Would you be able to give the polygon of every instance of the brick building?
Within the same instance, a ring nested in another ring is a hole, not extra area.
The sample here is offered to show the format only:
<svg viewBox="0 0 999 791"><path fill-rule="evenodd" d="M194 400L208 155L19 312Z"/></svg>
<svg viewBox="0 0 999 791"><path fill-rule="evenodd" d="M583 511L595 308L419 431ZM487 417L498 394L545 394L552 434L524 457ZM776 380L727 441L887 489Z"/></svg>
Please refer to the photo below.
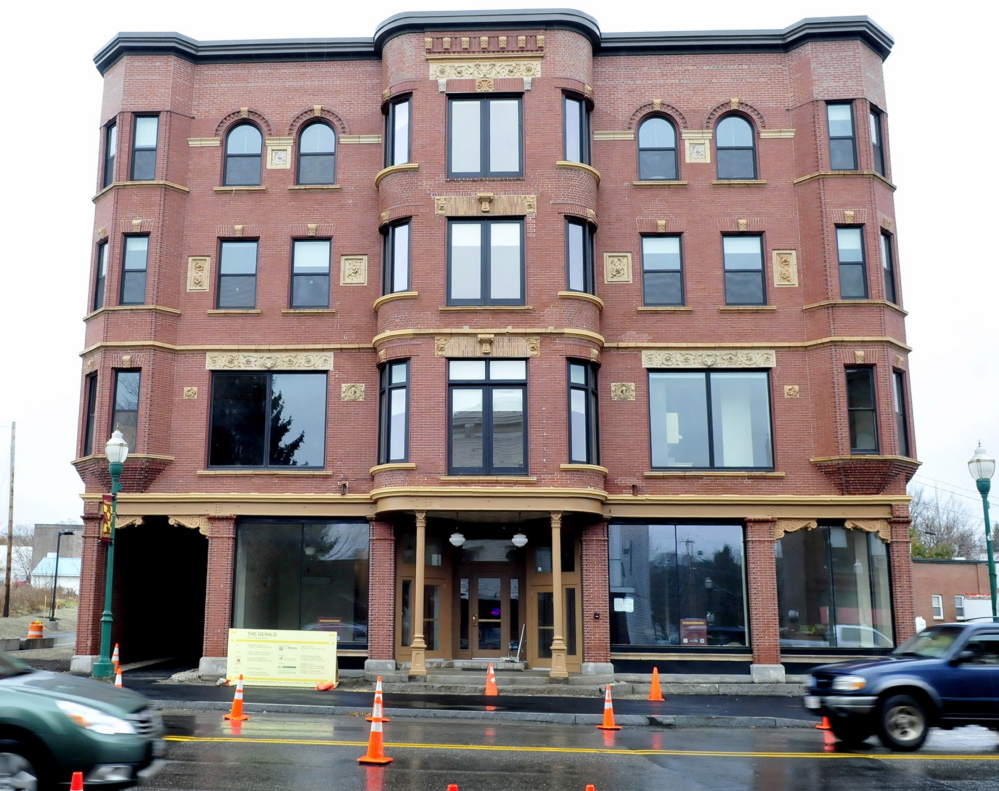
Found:
<svg viewBox="0 0 999 791"><path fill-rule="evenodd" d="M472 12L406 13L389 19L368 39L199 42L174 34L119 34L95 58L105 82L76 468L86 483L84 573L75 667L85 671L97 652L105 553L97 538L99 497L110 487L102 443L117 424L130 444L119 505L113 637L136 655L197 657L205 674L220 671L229 627L338 630L344 665L377 670L514 655L556 677L618 669L742 673L764 680L832 656L883 650L912 633L906 482L915 469L882 65L893 40L865 17L806 20L781 31L602 34L594 18L575 11Z"/></svg>

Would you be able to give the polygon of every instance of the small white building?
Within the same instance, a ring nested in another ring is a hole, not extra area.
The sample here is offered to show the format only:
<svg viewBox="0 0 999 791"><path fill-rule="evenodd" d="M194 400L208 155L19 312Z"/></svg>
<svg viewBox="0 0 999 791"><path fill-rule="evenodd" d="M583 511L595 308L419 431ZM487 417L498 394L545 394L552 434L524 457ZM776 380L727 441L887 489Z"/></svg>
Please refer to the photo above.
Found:
<svg viewBox="0 0 999 791"><path fill-rule="evenodd" d="M57 587L71 589L78 594L80 589L80 580L81 558L77 557L66 557L60 556L58 566L58 580ZM49 589L53 584L53 576L56 571L56 552L50 552L32 569L31 580L33 588Z"/></svg>

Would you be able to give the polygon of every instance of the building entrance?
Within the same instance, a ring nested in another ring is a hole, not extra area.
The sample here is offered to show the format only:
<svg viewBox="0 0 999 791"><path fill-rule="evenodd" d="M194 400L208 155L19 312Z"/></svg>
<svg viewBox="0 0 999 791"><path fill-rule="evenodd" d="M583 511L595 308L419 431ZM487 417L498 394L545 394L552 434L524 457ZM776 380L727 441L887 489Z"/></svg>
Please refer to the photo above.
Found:
<svg viewBox="0 0 999 791"><path fill-rule="evenodd" d="M523 621L521 611L521 581L516 572L503 567L477 568L459 570L457 628L458 659L494 658L516 655Z"/></svg>

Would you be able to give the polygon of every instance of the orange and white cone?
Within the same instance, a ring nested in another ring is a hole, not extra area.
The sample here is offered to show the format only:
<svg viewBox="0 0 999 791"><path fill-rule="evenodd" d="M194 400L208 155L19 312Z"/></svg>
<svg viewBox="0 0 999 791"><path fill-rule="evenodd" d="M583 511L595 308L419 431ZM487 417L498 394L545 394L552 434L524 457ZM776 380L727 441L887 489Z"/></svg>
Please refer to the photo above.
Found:
<svg viewBox="0 0 999 791"><path fill-rule="evenodd" d="M498 692L493 664L489 662L487 669L485 691L485 696L498 696Z"/></svg>
<svg viewBox="0 0 999 791"><path fill-rule="evenodd" d="M592 784L587 784L585 791L595 791L595 786Z"/></svg>
<svg viewBox="0 0 999 791"><path fill-rule="evenodd" d="M378 675L377 679L372 715L365 718L368 722L388 722L391 720L384 716L382 684L382 677Z"/></svg>
<svg viewBox="0 0 999 791"><path fill-rule="evenodd" d="M614 716L613 709L610 686L607 685L604 704L603 721L601 725L595 726L599 729L604 730L620 730L621 726L614 725Z"/></svg>
<svg viewBox="0 0 999 791"><path fill-rule="evenodd" d="M250 716L243 714L243 675L239 674L238 680L233 703L230 713L224 714L224 719L240 721L248 720Z"/></svg>
<svg viewBox="0 0 999 791"><path fill-rule="evenodd" d="M820 723L816 724L815 728L821 730L831 730L831 725L828 718L824 715Z"/></svg>
<svg viewBox="0 0 999 791"><path fill-rule="evenodd" d="M457 784L449 784L447 788L447 791L459 791L459 789Z"/></svg>
<svg viewBox="0 0 999 791"><path fill-rule="evenodd" d="M115 644L111 659L112 662L117 671L120 666L119 644Z"/></svg>
<svg viewBox="0 0 999 791"><path fill-rule="evenodd" d="M358 762L364 764L373 764L382 765L390 763L393 759L384 755L383 731L382 722L378 720L372 721L368 745L367 754L357 759Z"/></svg>
<svg viewBox="0 0 999 791"><path fill-rule="evenodd" d="M70 787L70 791L83 791L84 787L83 780L83 773L78 771L77 772L73 772Z"/></svg>
<svg viewBox="0 0 999 791"><path fill-rule="evenodd" d="M120 666L116 665L116 671L115 682L114 686L120 688L123 686L122 682L122 678Z"/></svg>
<svg viewBox="0 0 999 791"><path fill-rule="evenodd" d="M648 701L664 702L665 700L661 692L658 669L654 667L653 672Z"/></svg>

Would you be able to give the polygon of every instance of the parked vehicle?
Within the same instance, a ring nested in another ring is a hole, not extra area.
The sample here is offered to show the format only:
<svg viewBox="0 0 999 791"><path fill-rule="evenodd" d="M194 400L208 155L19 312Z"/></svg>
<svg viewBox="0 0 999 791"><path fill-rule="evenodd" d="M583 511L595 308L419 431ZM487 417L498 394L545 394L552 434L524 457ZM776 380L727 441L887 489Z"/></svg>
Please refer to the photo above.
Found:
<svg viewBox="0 0 999 791"><path fill-rule="evenodd" d="M156 770L163 753L163 728L161 716L142 695L104 683L68 675L33 669L0 652L0 788L21 791L40 791L69 783L73 772L83 772L85 788L118 789L133 786Z"/></svg>
<svg viewBox="0 0 999 791"><path fill-rule="evenodd" d="M876 733L885 746L895 750L914 751L924 743L930 727L950 728L976 723L999 731L999 623L967 623L938 624L917 634L886 656L870 660L859 660L816 667L809 678L803 705L818 716L827 716L835 736L846 743L860 743Z"/></svg>

